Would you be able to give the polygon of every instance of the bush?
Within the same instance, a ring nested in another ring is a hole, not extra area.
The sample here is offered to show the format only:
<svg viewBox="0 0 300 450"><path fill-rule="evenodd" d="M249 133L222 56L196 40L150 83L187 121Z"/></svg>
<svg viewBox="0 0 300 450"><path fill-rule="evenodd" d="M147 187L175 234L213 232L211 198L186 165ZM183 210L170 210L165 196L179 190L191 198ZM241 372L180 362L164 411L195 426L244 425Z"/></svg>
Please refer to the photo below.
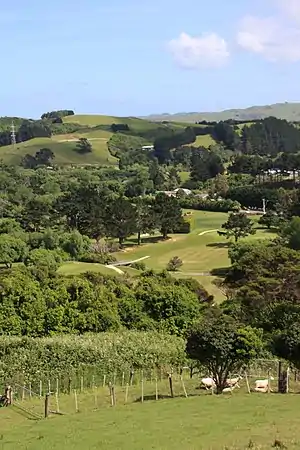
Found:
<svg viewBox="0 0 300 450"><path fill-rule="evenodd" d="M191 232L191 225L190 221L183 219L181 221L174 230L174 233L177 234L187 234Z"/></svg>
<svg viewBox="0 0 300 450"><path fill-rule="evenodd" d="M148 369L166 366L177 366L185 362L185 341L181 338L155 332L141 332L127 331L118 333L110 333L92 334L80 336L60 336L49 338L33 338L0 336L0 384L15 382L21 384L29 381L38 385L40 379L45 383L49 379L55 382L56 378L60 378L60 386L71 377L73 378L79 373L107 376L114 374L119 375L132 369Z"/></svg>
<svg viewBox="0 0 300 450"><path fill-rule="evenodd" d="M131 263L131 267L138 270L145 271L146 269L146 264L142 261L138 262L136 262L132 264Z"/></svg>
<svg viewBox="0 0 300 450"><path fill-rule="evenodd" d="M110 264L114 262L116 262L116 258L112 255L108 253L101 253L87 252L89 253L84 253L81 257L80 255L79 261L89 263L108 264Z"/></svg>
<svg viewBox="0 0 300 450"><path fill-rule="evenodd" d="M167 265L167 270L170 271L175 271L179 270L179 269L183 264L182 260L177 256L176 256L172 258L171 258Z"/></svg>

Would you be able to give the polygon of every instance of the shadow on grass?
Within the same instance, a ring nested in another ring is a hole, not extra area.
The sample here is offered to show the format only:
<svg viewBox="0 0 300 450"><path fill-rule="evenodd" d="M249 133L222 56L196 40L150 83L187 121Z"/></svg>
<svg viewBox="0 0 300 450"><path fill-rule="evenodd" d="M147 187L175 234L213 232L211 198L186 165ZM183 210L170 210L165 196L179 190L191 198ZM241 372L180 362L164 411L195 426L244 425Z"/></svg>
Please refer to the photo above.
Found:
<svg viewBox="0 0 300 450"><path fill-rule="evenodd" d="M206 247L217 248L228 248L230 247L230 243L228 242L223 242L219 243L217 242L215 243L210 243L206 245Z"/></svg>
<svg viewBox="0 0 300 450"><path fill-rule="evenodd" d="M123 247L123 249L134 247L139 248L141 248L143 245L156 243L161 242L167 242L172 238L164 239L161 237L163 236L150 236L141 239L141 243L139 246L137 238L133 238L128 241L126 241Z"/></svg>
<svg viewBox="0 0 300 450"><path fill-rule="evenodd" d="M157 398L157 400L164 400L168 399L173 400L179 398L186 398L184 394L174 395L174 397L171 397L171 395L163 395L159 394ZM144 402L149 401L155 401L156 399L155 393L154 395L148 395L144 396ZM192 394L188 394L188 397L199 397L199 395L198 393L194 393ZM134 401L134 403L141 403L142 399L141 396Z"/></svg>
<svg viewBox="0 0 300 450"><path fill-rule="evenodd" d="M219 268L216 268L211 270L211 272L210 272L212 276L222 277L222 278L226 277L231 267L223 267Z"/></svg>

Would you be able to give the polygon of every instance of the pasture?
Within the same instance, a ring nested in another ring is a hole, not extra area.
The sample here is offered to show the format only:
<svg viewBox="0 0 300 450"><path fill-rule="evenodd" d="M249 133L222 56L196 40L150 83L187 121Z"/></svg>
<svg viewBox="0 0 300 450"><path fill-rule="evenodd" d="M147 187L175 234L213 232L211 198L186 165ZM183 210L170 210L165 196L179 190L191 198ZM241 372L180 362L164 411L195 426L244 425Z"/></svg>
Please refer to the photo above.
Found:
<svg viewBox="0 0 300 450"><path fill-rule="evenodd" d="M55 153L55 163L59 165L82 164L89 165L89 164L112 165L116 165L118 160L110 154L107 147L107 142L110 136L109 132L103 131L92 131L89 133L77 133L69 135L56 135L51 138L35 138L25 142L19 143L14 147L12 145L0 147L0 157L4 162L12 164L20 164L23 157L27 154L33 155L42 148L49 148ZM92 140L91 141L93 149L91 153L82 155L76 151L76 141L81 137L85 137Z"/></svg>
<svg viewBox="0 0 300 450"><path fill-rule="evenodd" d="M197 279L218 302L223 300L224 296L220 289L215 284L217 277L212 275L211 271L228 267L230 263L228 256L228 252L229 242L226 238L218 236L215 230L219 229L223 223L227 220L228 214L202 211L193 211L192 230L191 234L184 234L170 235L170 239L166 241L160 241L158 235L143 238L142 245L137 247L136 235L128 239L125 243L125 249L115 254L118 261L130 261L147 256L150 257L144 261L147 268L157 270L162 270L166 268L167 264L172 257L177 256L182 259L183 265L178 272L172 274L177 277L192 277ZM113 270L99 264L71 263L63 264L58 271L65 274L75 274L90 270L113 275L117 274ZM273 238L274 234L265 229L257 229L257 233L253 236L245 239ZM121 267L122 271L134 274L139 272ZM255 216L252 220L257 221L259 217Z"/></svg>
<svg viewBox="0 0 300 450"><path fill-rule="evenodd" d="M38 421L29 420L21 415L12 407L0 409L0 448L7 450L13 449L24 450L68 450L95 449L146 450L150 449L163 450L167 449L240 450L250 448L264 450L276 448L275 443L282 449L297 449L300 445L299 416L299 394L248 394L243 391L237 394L217 396L195 390L200 380L193 380L194 392L187 398L182 397L171 398L167 396L157 401L152 396L148 397L147 387L143 405L139 400L124 405L124 392L117 391L116 407L110 407L108 399L104 403L100 403L104 397L99 398L99 403L95 408L94 400L90 396L90 403L81 404L82 396L78 401L79 413L75 413L74 405L70 405L70 409L66 415L54 416ZM66 400L61 399L61 411L67 408ZM177 395L183 394L175 391Z"/></svg>

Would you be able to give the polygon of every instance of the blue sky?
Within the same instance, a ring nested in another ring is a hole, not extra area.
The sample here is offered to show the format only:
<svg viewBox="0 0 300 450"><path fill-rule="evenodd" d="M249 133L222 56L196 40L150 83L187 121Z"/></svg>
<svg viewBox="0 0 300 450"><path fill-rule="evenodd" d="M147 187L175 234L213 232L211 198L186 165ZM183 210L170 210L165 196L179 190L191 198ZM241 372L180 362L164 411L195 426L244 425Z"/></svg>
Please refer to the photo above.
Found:
<svg viewBox="0 0 300 450"><path fill-rule="evenodd" d="M99 113L115 115L144 115L152 113L191 111L210 111L287 101L300 101L300 0L142 0L87 0L78 2L69 0L45 2L38 0L2 0L0 15L0 41L2 45L2 68L0 78L0 115L19 115L38 118L43 112L55 109L73 109L79 113Z"/></svg>

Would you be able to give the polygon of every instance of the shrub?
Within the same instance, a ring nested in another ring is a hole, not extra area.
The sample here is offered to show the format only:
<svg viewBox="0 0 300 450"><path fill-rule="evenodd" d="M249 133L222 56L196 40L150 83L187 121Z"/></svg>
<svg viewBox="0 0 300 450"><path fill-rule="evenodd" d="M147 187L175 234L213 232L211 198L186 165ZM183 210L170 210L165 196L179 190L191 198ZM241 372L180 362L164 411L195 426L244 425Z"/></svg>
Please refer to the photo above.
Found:
<svg viewBox="0 0 300 450"><path fill-rule="evenodd" d="M138 270L145 271L146 269L146 264L142 261L138 262L136 262L132 264L131 263L131 267Z"/></svg>
<svg viewBox="0 0 300 450"><path fill-rule="evenodd" d="M132 369L149 369L166 366L177 366L185 362L185 342L182 338L157 332L143 332L125 331L127 332L92 334L80 336L60 336L48 338L33 338L0 336L0 383L13 382L20 383L32 381L37 387L40 379L45 382L49 379L55 381L58 377L62 386L64 379L68 381L70 376L74 379L77 373L103 376L104 375L121 374Z"/></svg>
<svg viewBox="0 0 300 450"><path fill-rule="evenodd" d="M108 253L101 253L87 252L89 253L85 253L78 259L82 262L90 263L107 264L112 264L110 263L116 262L116 258L112 255Z"/></svg>
<svg viewBox="0 0 300 450"><path fill-rule="evenodd" d="M171 258L167 265L167 270L170 271L177 271L183 264L182 260L177 256L174 256L176 257Z"/></svg>

